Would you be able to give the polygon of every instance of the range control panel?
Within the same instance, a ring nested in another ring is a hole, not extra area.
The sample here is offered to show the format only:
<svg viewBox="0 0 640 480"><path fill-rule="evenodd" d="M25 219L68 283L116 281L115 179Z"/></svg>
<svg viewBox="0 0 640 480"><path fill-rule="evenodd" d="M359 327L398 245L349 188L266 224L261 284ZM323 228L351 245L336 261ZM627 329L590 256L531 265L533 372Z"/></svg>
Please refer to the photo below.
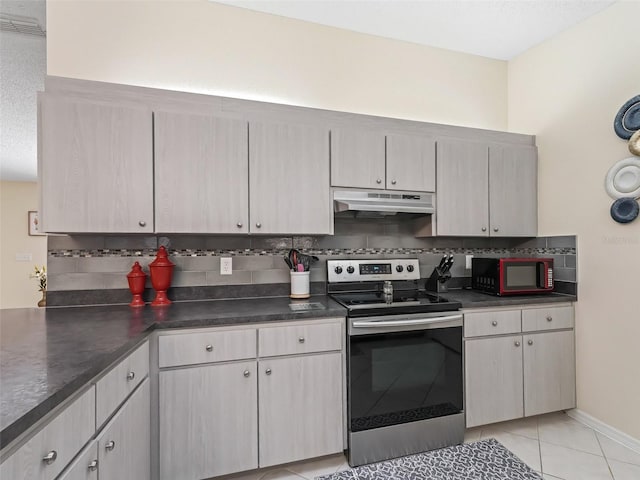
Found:
<svg viewBox="0 0 640 480"><path fill-rule="evenodd" d="M327 260L328 280L329 283L368 281L403 280L415 280L420 279L419 264L417 259L381 259L377 260Z"/></svg>

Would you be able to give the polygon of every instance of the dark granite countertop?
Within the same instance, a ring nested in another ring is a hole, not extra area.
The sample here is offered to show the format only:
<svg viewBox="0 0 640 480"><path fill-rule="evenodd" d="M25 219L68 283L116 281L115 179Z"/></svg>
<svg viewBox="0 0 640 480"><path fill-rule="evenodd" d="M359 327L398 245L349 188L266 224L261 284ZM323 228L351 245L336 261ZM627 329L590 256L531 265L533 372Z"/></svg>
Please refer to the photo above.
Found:
<svg viewBox="0 0 640 480"><path fill-rule="evenodd" d="M326 296L312 296L309 300L293 301L286 297L180 302L176 302L169 307L132 309L126 305L47 308L43 309L13 309L0 311L0 449L6 446L41 418L123 355L145 339L153 329L199 327L344 316L345 310ZM320 309L295 311L289 305L319 304Z"/></svg>
<svg viewBox="0 0 640 480"><path fill-rule="evenodd" d="M571 295L556 293L525 295L503 296L497 296L469 289L451 289L449 292L440 294L445 298L462 303L462 308L475 308L492 307L513 306L515 307L524 305L567 302L573 302L577 301L577 296Z"/></svg>

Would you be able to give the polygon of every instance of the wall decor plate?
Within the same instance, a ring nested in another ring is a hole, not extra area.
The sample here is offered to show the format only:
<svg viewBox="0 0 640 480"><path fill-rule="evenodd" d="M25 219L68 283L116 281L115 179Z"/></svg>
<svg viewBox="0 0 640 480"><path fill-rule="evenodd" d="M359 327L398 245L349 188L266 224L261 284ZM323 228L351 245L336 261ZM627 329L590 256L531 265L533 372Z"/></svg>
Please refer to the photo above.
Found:
<svg viewBox="0 0 640 480"><path fill-rule="evenodd" d="M633 134L629 140L628 145L629 150L633 155L640 156L640 129Z"/></svg>
<svg viewBox="0 0 640 480"><path fill-rule="evenodd" d="M635 198L627 197L616 199L613 203L610 210L611 217L618 223L629 223L636 219L640 211L640 206Z"/></svg>
<svg viewBox="0 0 640 480"><path fill-rule="evenodd" d="M637 95L625 103L618 112L614 120L614 129L616 134L621 138L626 140L630 139L634 132L640 130L640 95Z"/></svg>
<svg viewBox="0 0 640 480"><path fill-rule="evenodd" d="M640 196L640 158L636 157L629 157L615 163L608 172L605 179L605 187L607 192L612 198L617 199L623 197L636 197Z"/></svg>

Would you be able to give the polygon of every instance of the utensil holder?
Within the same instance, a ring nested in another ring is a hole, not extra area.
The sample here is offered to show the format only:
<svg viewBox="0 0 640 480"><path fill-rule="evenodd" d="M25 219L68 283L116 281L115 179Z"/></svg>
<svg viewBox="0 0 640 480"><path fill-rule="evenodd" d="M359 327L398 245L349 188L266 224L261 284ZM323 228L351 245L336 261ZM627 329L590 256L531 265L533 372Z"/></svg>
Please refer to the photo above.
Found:
<svg viewBox="0 0 640 480"><path fill-rule="evenodd" d="M310 275L309 270L304 272L290 272L291 289L290 298L297 299L306 299L310 297L309 281Z"/></svg>

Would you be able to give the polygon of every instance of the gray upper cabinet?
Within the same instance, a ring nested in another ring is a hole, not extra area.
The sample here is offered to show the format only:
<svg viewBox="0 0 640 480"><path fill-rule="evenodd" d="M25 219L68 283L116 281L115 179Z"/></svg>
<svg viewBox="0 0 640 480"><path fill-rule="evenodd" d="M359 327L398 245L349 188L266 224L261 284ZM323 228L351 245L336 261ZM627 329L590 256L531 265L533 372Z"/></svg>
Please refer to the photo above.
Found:
<svg viewBox="0 0 640 480"><path fill-rule="evenodd" d="M491 235L500 236L537 236L537 149L532 146L490 146L489 151L489 178L490 192L489 203Z"/></svg>
<svg viewBox="0 0 640 480"><path fill-rule="evenodd" d="M41 212L42 230L48 232L149 233L154 231L153 192L152 113L148 108L104 104L47 95L40 98L40 158L39 173L41 185Z"/></svg>
<svg viewBox="0 0 640 480"><path fill-rule="evenodd" d="M488 176L488 148L486 144L469 142L453 141L437 141L437 234L443 236L487 236L489 224L488 191L489 187Z"/></svg>
<svg viewBox="0 0 640 480"><path fill-rule="evenodd" d="M248 122L239 120L187 113L160 112L154 112L155 178L155 199L156 231L166 233L248 233Z"/></svg>
<svg viewBox="0 0 640 480"><path fill-rule="evenodd" d="M250 232L261 234L331 234L333 228L329 181L329 129L321 126L275 122L250 122L249 131L249 152Z"/></svg>
<svg viewBox="0 0 640 480"><path fill-rule="evenodd" d="M385 135L382 130L370 130L351 128L338 128L331 131L331 185L335 187L344 187L409 191L426 191L433 192L435 188L435 140L427 136L400 134Z"/></svg>
<svg viewBox="0 0 640 480"><path fill-rule="evenodd" d="M331 130L331 185L335 187L352 187L372 189L385 189L385 134L379 131L347 128L337 128Z"/></svg>
<svg viewBox="0 0 640 480"><path fill-rule="evenodd" d="M479 142L449 141L437 141L437 234L443 236L535 236L537 232L537 153L535 147L527 145L521 146L491 145Z"/></svg>
<svg viewBox="0 0 640 480"><path fill-rule="evenodd" d="M435 191L436 144L434 139L426 136L402 135L393 134L386 137L386 188L390 190L417 191L424 191L431 192Z"/></svg>

